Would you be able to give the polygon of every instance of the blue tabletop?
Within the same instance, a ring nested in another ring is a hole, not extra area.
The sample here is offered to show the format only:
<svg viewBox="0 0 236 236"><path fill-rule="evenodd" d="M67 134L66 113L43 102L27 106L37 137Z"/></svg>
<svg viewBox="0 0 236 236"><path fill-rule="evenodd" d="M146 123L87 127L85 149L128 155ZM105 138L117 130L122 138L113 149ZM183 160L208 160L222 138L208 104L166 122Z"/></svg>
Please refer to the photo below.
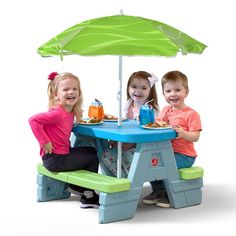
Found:
<svg viewBox="0 0 236 236"><path fill-rule="evenodd" d="M75 124L72 131L76 135L85 135L93 137L106 139L123 142L132 143L139 143L150 142L163 141L173 139L176 137L176 132L171 129L145 129L141 127L137 121L131 120L122 122L122 126L118 126L117 122L103 122L102 124L94 125L85 125Z"/></svg>

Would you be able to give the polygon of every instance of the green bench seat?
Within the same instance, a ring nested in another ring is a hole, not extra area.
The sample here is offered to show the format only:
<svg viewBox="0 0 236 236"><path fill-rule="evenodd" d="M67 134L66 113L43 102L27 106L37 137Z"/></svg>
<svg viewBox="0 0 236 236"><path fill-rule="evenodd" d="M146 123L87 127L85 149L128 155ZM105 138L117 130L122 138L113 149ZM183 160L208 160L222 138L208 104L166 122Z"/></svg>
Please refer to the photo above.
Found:
<svg viewBox="0 0 236 236"><path fill-rule="evenodd" d="M130 182L128 179L122 178L117 178L96 173L84 170L73 171L61 172L54 172L48 171L41 163L37 165L37 167L38 173L63 182L80 186L96 190L100 192L111 193L126 191L130 189Z"/></svg>
<svg viewBox="0 0 236 236"><path fill-rule="evenodd" d="M179 169L179 171L180 179L184 180L188 180L202 178L204 173L204 171L202 167L201 167L195 166L197 167L183 168Z"/></svg>

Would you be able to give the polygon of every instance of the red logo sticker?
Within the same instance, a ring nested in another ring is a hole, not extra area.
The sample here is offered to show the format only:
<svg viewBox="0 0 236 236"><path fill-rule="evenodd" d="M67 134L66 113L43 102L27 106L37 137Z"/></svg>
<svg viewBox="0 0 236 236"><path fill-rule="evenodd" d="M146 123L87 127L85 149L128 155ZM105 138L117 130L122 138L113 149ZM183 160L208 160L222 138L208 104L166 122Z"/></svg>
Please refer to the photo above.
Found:
<svg viewBox="0 0 236 236"><path fill-rule="evenodd" d="M152 158L151 160L152 166L157 166L158 164L158 158L154 157L156 158Z"/></svg>

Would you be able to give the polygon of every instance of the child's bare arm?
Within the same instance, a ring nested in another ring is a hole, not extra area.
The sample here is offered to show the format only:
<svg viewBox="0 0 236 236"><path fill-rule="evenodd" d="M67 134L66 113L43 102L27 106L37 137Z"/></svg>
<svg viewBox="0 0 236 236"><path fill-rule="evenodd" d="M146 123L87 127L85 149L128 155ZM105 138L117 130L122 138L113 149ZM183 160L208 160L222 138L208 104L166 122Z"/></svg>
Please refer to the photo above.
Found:
<svg viewBox="0 0 236 236"><path fill-rule="evenodd" d="M136 147L136 144L132 143L123 143L122 145L122 149L123 151L127 151L128 150Z"/></svg>
<svg viewBox="0 0 236 236"><path fill-rule="evenodd" d="M129 150L129 149L137 147L136 146L136 145L132 143L122 143L122 150L125 151ZM115 141L111 141L110 139L109 144L110 148L115 147L117 147L117 142Z"/></svg>
<svg viewBox="0 0 236 236"><path fill-rule="evenodd" d="M200 131L187 131L182 128L183 127L177 126L173 128L175 129L174 130L177 132L177 136L176 139L182 138L190 142L194 142L198 141L198 140L200 136Z"/></svg>

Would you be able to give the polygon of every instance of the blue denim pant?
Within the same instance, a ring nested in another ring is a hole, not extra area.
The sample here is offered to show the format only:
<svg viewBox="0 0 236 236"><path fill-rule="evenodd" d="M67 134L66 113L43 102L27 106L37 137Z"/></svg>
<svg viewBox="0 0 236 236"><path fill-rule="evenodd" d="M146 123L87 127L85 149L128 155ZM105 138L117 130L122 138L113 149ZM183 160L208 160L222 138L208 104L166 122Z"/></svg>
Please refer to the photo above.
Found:
<svg viewBox="0 0 236 236"><path fill-rule="evenodd" d="M191 167L194 163L195 159L195 157L193 157L178 153L174 153L177 166L178 169L183 168L187 168ZM152 187L153 191L157 191L166 187L164 187L164 182L163 180L159 180L159 181L156 180L151 182L150 183Z"/></svg>

